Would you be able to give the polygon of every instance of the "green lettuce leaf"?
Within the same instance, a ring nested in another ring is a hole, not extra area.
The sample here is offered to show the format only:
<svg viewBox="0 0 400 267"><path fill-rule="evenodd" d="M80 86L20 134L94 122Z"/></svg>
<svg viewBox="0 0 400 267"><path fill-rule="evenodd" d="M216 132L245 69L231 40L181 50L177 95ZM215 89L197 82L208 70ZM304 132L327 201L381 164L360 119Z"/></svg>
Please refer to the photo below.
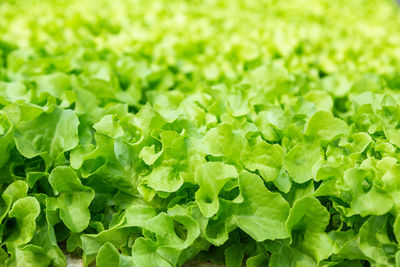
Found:
<svg viewBox="0 0 400 267"><path fill-rule="evenodd" d="M50 173L49 182L52 187L56 197L54 198L49 197L47 200L47 205L50 210L59 210L59 215L61 219L72 232L80 232L87 228L90 218L89 206L94 197L94 192L90 187L84 186L82 184L75 172L72 168L68 167L58 166Z"/></svg>
<svg viewBox="0 0 400 267"><path fill-rule="evenodd" d="M14 203L8 214L9 218L15 218L16 226L10 234L5 240L5 243L9 252L15 252L18 246L27 244L32 238L36 230L36 224L35 219L39 216L40 210L40 206L38 201L33 197L28 196L19 199Z"/></svg>
<svg viewBox="0 0 400 267"><path fill-rule="evenodd" d="M211 217L216 214L219 208L219 202L218 195L225 184L229 180L238 176L237 172L234 166L225 164L220 162L209 162L199 166L196 170L195 176L195 180L199 185L199 190L197 191L195 196L196 202L204 216Z"/></svg>
<svg viewBox="0 0 400 267"><path fill-rule="evenodd" d="M258 176L245 171L239 174L239 185L240 191L243 197L243 202L237 205L236 213L233 217L233 219L241 229L247 233L258 242L268 239L272 240L277 239L283 239L289 237L289 233L284 226L284 224L289 214L289 205L279 193L274 193L265 188L261 180Z"/></svg>
<svg viewBox="0 0 400 267"><path fill-rule="evenodd" d="M38 117L21 123L19 125L15 130L14 137L17 148L22 155L28 158L32 158L46 152L54 159L59 156L59 154L72 149L78 145L78 129L79 121L73 110L63 110L56 108L52 113L44 113Z"/></svg>

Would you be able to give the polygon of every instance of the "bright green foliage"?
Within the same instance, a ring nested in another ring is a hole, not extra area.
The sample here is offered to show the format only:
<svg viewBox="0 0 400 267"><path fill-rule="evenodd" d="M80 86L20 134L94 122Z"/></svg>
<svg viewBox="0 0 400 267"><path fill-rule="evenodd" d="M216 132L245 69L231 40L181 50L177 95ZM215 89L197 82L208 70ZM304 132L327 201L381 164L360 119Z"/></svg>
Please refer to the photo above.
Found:
<svg viewBox="0 0 400 267"><path fill-rule="evenodd" d="M119 253L117 249L110 243L105 243L99 250L96 258L96 262L99 267L118 267L121 265L121 261Z"/></svg>
<svg viewBox="0 0 400 267"><path fill-rule="evenodd" d="M82 259L84 266L114 267L169 267L211 262L226 267L400 266L400 10L395 0L152 0L69 0L2 0L0 4L0 266L14 267L67 266L66 253Z"/></svg>
<svg viewBox="0 0 400 267"><path fill-rule="evenodd" d="M50 155L53 158L55 158L65 151L68 151L77 146L78 142L78 130L79 120L73 111L68 109L63 110L56 108L50 113L44 113L34 119L22 122L16 128L14 132L14 138L17 149L22 155L28 158L32 158L43 153Z"/></svg>
<svg viewBox="0 0 400 267"><path fill-rule="evenodd" d="M87 228L89 224L90 218L89 206L94 197L94 191L89 187L83 186L72 168L64 166L57 166L51 173L48 179L50 184L51 185L56 196L55 198L49 197L48 196L46 204L48 210L55 210L59 209L59 215L64 224L73 232L80 232Z"/></svg>
<svg viewBox="0 0 400 267"><path fill-rule="evenodd" d="M234 166L229 165L219 162L209 162L204 164L197 167L195 175L195 180L199 186L199 190L195 193L196 202L204 216L208 218L216 214L219 208L219 201L218 196L221 190L224 186L230 179L238 176L237 172Z"/></svg>
<svg viewBox="0 0 400 267"><path fill-rule="evenodd" d="M256 175L246 172L241 172L239 179L239 186L240 192L244 201L237 205L237 209L234 215L234 219L239 227L254 239L259 242L266 240L283 239L288 237L288 233L284 227L284 223L287 219L290 207L286 200L278 193L273 193L263 186L261 179Z"/></svg>

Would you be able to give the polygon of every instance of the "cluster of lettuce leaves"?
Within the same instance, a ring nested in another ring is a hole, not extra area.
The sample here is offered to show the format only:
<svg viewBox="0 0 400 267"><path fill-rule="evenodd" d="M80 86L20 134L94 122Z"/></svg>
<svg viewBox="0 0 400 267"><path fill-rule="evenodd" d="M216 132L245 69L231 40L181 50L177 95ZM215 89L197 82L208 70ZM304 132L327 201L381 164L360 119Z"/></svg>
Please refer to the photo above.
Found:
<svg viewBox="0 0 400 267"><path fill-rule="evenodd" d="M82 258L85 266L95 262L100 267L128 266L147 267L181 266L188 262L212 262L230 267L258 266L400 266L400 29L400 14L393 0L315 0L261 1L220 0L188 1L90 0L62 1L6 0L0 2L0 266L66 266L66 253Z"/></svg>

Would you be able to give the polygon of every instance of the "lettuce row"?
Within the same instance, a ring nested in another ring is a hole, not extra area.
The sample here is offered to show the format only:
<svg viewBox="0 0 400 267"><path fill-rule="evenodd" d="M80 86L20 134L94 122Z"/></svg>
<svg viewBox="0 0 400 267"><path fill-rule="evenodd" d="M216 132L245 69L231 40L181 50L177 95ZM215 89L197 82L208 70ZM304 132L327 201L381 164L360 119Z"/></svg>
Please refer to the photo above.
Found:
<svg viewBox="0 0 400 267"><path fill-rule="evenodd" d="M227 267L242 266L358 266L399 266L400 210L399 156L400 138L400 99L397 69L400 65L396 43L400 34L395 24L400 21L399 13L390 1L306 1L282 3L274 1L234 1L230 3L207 1L203 3L172 1L166 9L167 1L122 1L118 4L104 0L97 6L88 1L77 1L48 3L29 0L33 12L24 11L21 1L0 2L0 32L0 111L0 266L66 266L66 253L81 257L86 266L95 261L98 266L181 266L190 261L225 263ZM360 17L353 26L354 18L342 10L341 3ZM40 21L37 12L47 11ZM246 18L249 23L241 23L240 17ZM388 38L375 38L386 33Z"/></svg>

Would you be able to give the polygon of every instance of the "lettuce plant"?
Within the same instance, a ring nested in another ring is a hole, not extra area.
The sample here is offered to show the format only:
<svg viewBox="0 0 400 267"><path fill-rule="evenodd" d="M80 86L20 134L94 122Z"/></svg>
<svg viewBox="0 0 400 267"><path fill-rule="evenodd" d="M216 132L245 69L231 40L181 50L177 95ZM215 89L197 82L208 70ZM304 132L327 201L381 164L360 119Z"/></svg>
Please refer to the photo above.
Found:
<svg viewBox="0 0 400 267"><path fill-rule="evenodd" d="M66 255L81 258L84 265L155 267L185 266L194 262L211 262L229 267L252 266L286 267L333 266L400 266L400 73L400 12L394 0L317 0L191 1L87 0L73 1L5 0L0 4L0 266L66 266Z"/></svg>

